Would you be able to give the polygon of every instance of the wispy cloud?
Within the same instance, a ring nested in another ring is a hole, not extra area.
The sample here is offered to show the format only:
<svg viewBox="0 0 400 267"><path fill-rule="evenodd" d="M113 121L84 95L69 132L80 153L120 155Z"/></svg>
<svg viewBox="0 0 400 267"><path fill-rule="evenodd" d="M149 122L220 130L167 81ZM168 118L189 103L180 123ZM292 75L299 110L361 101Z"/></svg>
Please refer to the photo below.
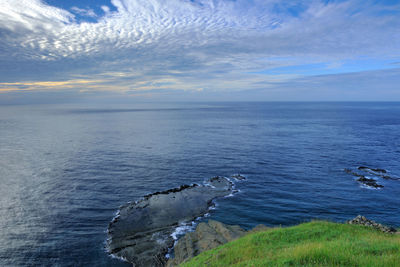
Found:
<svg viewBox="0 0 400 267"><path fill-rule="evenodd" d="M81 86L92 86L90 85L103 82L99 80L68 80L66 81L50 81L28 82L10 82L0 83L0 92L19 91L30 91L35 90L39 91L43 90L56 89L79 88Z"/></svg>
<svg viewBox="0 0 400 267"><path fill-rule="evenodd" d="M196 90L242 90L269 87L298 78L298 75L261 75L256 72L284 66L319 63L336 68L340 67L340 61L362 57L391 59L396 62L400 56L400 4L385 5L370 1L301 1L255 0L251 1L205 0L190 1L186 0L111 0L112 7L102 6L104 14L98 15L89 6L85 9L73 7L69 11L48 5L40 0L21 1L3 0L0 4L0 59L0 82L47 81L54 77L58 80L94 80L93 84L87 84L87 90L110 90L123 91L163 89ZM41 84L25 85L35 91L41 88L66 88L64 84L52 87ZM76 15L98 18L96 22L78 22ZM23 88L16 85L6 88Z"/></svg>
<svg viewBox="0 0 400 267"><path fill-rule="evenodd" d="M82 16L90 17L94 18L98 16L97 15L94 11L94 10L89 8L87 9L80 8L75 6L74 5L71 9L71 11Z"/></svg>

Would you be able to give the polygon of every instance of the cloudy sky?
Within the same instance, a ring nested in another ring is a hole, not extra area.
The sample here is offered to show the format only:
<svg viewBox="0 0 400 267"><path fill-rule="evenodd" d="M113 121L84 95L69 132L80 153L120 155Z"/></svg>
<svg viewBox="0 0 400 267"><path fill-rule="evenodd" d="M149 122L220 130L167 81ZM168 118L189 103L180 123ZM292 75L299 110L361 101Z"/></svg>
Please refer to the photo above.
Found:
<svg viewBox="0 0 400 267"><path fill-rule="evenodd" d="M267 0L62 0L0 0L0 104L22 99L45 99L50 101L62 98L74 99L85 98L112 98L162 100L391 100L400 101L400 1L362 0L358 1L298 0L289 1Z"/></svg>

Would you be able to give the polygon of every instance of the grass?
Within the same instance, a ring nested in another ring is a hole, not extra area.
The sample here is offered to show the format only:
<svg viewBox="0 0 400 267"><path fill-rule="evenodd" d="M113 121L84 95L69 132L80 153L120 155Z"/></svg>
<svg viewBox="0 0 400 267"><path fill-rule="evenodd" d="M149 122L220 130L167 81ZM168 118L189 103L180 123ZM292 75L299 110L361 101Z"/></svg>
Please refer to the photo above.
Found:
<svg viewBox="0 0 400 267"><path fill-rule="evenodd" d="M181 266L262 266L382 266L389 267L400 266L400 234L391 235L379 232L370 228L358 225L341 224L322 221L314 221L287 228L272 228L266 231L249 234L239 239L216 248L202 253Z"/></svg>

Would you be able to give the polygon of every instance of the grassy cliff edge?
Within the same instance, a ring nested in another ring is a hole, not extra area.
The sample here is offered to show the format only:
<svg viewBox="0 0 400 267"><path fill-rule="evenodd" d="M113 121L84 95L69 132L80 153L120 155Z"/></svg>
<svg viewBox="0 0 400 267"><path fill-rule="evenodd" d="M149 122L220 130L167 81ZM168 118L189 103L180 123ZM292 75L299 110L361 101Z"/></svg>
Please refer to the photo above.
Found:
<svg viewBox="0 0 400 267"><path fill-rule="evenodd" d="M251 233L243 237L208 251L202 253L180 266L298 266L400 266L400 235L383 233L365 226L344 224L321 221L314 221L287 228L272 228L266 231Z"/></svg>

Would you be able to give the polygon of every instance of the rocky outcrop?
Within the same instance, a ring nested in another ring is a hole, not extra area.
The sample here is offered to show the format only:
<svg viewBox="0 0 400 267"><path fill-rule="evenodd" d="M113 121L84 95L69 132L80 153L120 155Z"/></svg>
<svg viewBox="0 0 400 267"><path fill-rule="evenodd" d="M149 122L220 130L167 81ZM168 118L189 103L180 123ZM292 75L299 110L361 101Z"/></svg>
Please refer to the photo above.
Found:
<svg viewBox="0 0 400 267"><path fill-rule="evenodd" d="M195 231L186 234L186 235L179 239L174 248L174 258L168 261L167 266L176 266L194 257L204 251L212 249L238 238L246 234L245 230L238 226L227 225L217 221L209 220L208 223L201 223L197 226Z"/></svg>
<svg viewBox="0 0 400 267"><path fill-rule="evenodd" d="M388 172L384 169L376 168L371 168L364 166L360 166L359 165L358 170L362 170L369 171L377 173L386 173Z"/></svg>
<svg viewBox="0 0 400 267"><path fill-rule="evenodd" d="M357 181L358 181L364 184L364 185L376 188L383 188L384 186L377 183L377 181L375 179L367 178L363 176L357 179Z"/></svg>
<svg viewBox="0 0 400 267"><path fill-rule="evenodd" d="M239 180L246 180L246 177L242 175L239 173L240 174L235 174L231 176L233 178Z"/></svg>
<svg viewBox="0 0 400 267"><path fill-rule="evenodd" d="M365 176L353 171L354 170L348 169L350 168L345 168L344 170L345 172L354 176L362 178L362 177L366 177Z"/></svg>
<svg viewBox="0 0 400 267"><path fill-rule="evenodd" d="M344 169L345 172L352 175L356 177L358 177L357 181L367 186L375 188L383 188L384 186L380 184L377 183L377 180L370 178L368 178L363 175L351 170L352 169L345 168L347 169ZM359 167L358 169L362 168L363 167Z"/></svg>
<svg viewBox="0 0 400 267"><path fill-rule="evenodd" d="M167 260L165 256L174 243L174 239L171 235L177 226L183 222L188 222L208 212L209 208L212 204L213 199L229 195L234 192L233 183L225 177L214 177L203 185L187 185L166 191L158 192L145 196L141 200L122 206L116 217L110 223L108 229L108 249L109 253L115 256L131 263L135 266L164 266Z"/></svg>
<svg viewBox="0 0 400 267"><path fill-rule="evenodd" d="M400 178L396 177L393 177L387 174L388 172L387 170L379 168L371 168L363 166L361 166L357 168L357 169L371 174L375 176L380 177L386 180L400 180Z"/></svg>
<svg viewBox="0 0 400 267"><path fill-rule="evenodd" d="M353 219L346 222L348 224L355 224L367 226L375 229L382 232L392 234L397 232L397 230L395 228L386 226L383 225L374 221L370 220L363 216L359 215Z"/></svg>
<svg viewBox="0 0 400 267"><path fill-rule="evenodd" d="M384 186L378 183L377 179L384 178L382 179L389 180L400 180L400 178L388 175L388 171L384 169L378 168L372 168L364 166L360 166L354 170L347 168L344 169L345 172L352 175L356 177L358 177L357 181L367 186L375 188L383 188ZM374 176L371 178L366 177L367 174Z"/></svg>

